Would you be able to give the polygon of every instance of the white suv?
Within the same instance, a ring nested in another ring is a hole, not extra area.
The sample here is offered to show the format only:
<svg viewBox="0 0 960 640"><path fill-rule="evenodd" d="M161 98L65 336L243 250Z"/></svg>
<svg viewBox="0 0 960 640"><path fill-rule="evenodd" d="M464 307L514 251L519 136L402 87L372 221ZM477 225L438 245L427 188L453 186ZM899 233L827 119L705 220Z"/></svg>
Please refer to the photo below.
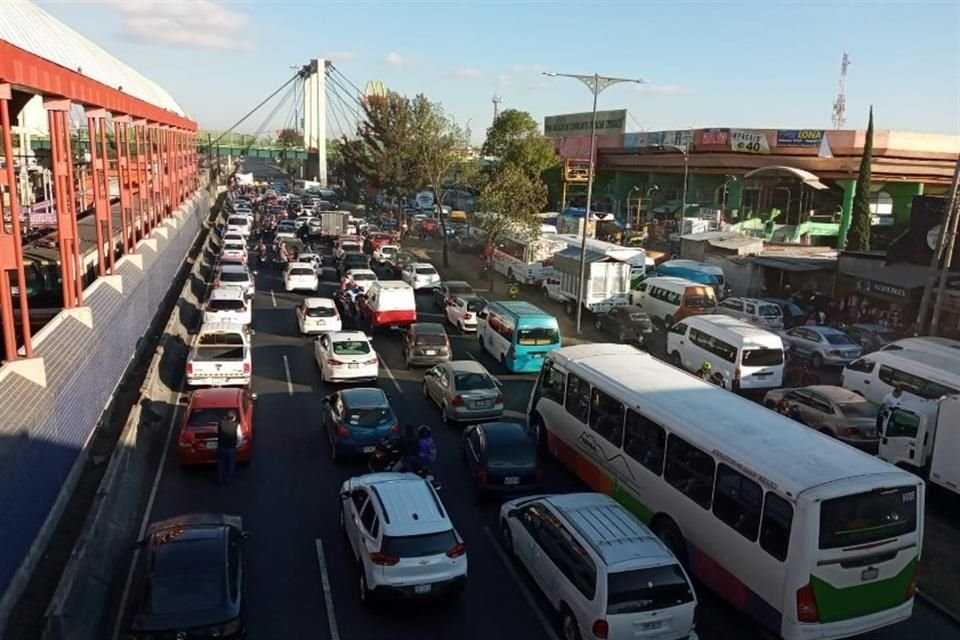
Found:
<svg viewBox="0 0 960 640"><path fill-rule="evenodd" d="M292 262L288 266L284 274L284 287L287 292L298 290L317 291L319 287L319 279L313 264L302 262Z"/></svg>
<svg viewBox="0 0 960 640"><path fill-rule="evenodd" d="M731 316L765 329L782 329L784 326L782 309L777 304L758 299L748 298L731 297L719 302L717 308L718 313Z"/></svg>
<svg viewBox="0 0 960 640"><path fill-rule="evenodd" d="M401 273L401 280L408 283L415 291L439 287L441 283L441 277L432 264L415 262L407 265Z"/></svg>
<svg viewBox="0 0 960 640"><path fill-rule="evenodd" d="M690 579L670 549L622 506L610 497L598 492L527 497L506 502L500 509L500 525L502 542L508 553L518 558L561 616L562 636L566 638L623 638L646 637L662 640L697 640L694 626L697 601Z"/></svg>
<svg viewBox="0 0 960 640"><path fill-rule="evenodd" d="M373 597L384 595L407 597L445 594L459 596L465 588L467 576L467 560L465 544L449 518L447 511L430 482L414 474L404 473L373 473L349 479L341 487L340 521L360 570L359 587L361 600L368 602Z"/></svg>
<svg viewBox="0 0 960 640"><path fill-rule="evenodd" d="M224 322L232 322L247 326L252 323L252 312L247 300L245 288L231 286L225 286L211 290L209 298L203 310L203 323Z"/></svg>

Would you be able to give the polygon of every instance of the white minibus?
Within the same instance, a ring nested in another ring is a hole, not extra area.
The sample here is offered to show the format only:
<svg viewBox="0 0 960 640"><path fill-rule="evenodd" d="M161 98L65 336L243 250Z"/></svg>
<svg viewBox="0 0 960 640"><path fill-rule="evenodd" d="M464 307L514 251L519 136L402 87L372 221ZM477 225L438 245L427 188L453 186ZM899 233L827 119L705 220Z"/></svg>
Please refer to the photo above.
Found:
<svg viewBox="0 0 960 640"><path fill-rule="evenodd" d="M611 495L648 525L701 582L774 634L787 640L846 638L895 624L911 617L923 537L924 483L919 477L675 368L629 346L603 343L567 347L548 353L528 407L529 423L550 451L594 490Z"/></svg>
<svg viewBox="0 0 960 640"><path fill-rule="evenodd" d="M954 353L956 358L960 358L960 341L942 337L924 336L919 337L913 337L897 340L882 347L879 351L900 351L907 350L920 351L937 354Z"/></svg>
<svg viewBox="0 0 960 640"><path fill-rule="evenodd" d="M722 315L699 315L688 317L674 324L669 330L667 337L667 354L673 365L692 371L698 371L704 363L710 363L712 372L721 374L724 387L730 390L775 388L783 385L784 345L780 336L735 318Z"/></svg>
<svg viewBox="0 0 960 640"><path fill-rule="evenodd" d="M880 404L885 396L899 386L904 392L922 400L936 400L945 395L960 394L960 359L950 352L934 353L905 349L906 350L879 351L868 354L847 365L842 372L842 386L861 395L872 403Z"/></svg>
<svg viewBox="0 0 960 640"><path fill-rule="evenodd" d="M715 291L711 286L676 277L652 277L644 280L635 291L631 292L632 298L631 303L640 306L651 318L660 321L667 327L688 316L699 314L714 313L717 307Z"/></svg>

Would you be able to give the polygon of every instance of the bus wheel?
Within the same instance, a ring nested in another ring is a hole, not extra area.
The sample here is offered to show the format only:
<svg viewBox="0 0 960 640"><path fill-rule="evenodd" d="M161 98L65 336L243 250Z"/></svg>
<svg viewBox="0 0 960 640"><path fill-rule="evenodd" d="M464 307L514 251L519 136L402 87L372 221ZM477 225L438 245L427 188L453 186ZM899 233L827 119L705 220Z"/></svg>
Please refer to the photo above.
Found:
<svg viewBox="0 0 960 640"><path fill-rule="evenodd" d="M543 421L539 413L534 413L531 417L528 423L528 427L536 439L537 445L540 452L544 455L548 453L547 438L545 432Z"/></svg>
<svg viewBox="0 0 960 640"><path fill-rule="evenodd" d="M688 561L685 541L681 532L676 524L668 516L657 516L652 523L652 529L655 534L671 551L684 568L688 568Z"/></svg>

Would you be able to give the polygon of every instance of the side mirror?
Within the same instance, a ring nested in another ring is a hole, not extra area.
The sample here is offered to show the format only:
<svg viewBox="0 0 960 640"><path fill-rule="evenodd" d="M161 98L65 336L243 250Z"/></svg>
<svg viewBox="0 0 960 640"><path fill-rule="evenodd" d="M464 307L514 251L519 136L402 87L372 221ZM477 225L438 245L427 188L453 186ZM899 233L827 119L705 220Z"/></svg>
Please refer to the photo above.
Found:
<svg viewBox="0 0 960 640"><path fill-rule="evenodd" d="M252 336L256 335L256 331L252 328L248 330L249 335Z"/></svg>
<svg viewBox="0 0 960 640"><path fill-rule="evenodd" d="M487 312L482 311L477 314L479 319L486 319L488 315Z"/></svg>

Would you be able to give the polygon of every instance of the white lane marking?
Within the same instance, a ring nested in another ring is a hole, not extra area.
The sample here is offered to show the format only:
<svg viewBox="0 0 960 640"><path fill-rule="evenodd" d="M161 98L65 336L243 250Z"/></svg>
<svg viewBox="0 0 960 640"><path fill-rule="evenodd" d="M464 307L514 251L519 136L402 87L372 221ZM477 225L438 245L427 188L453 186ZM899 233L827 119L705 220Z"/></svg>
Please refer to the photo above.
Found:
<svg viewBox="0 0 960 640"><path fill-rule="evenodd" d="M506 554L502 548L500 542L488 526L484 526L484 532L489 539L494 549L520 590L529 607L534 613L541 625L550 640L560 640L550 623L542 612L541 608L520 577L511 560Z"/></svg>
<svg viewBox="0 0 960 640"><path fill-rule="evenodd" d="M277 303L274 292L273 290L270 290L270 294L272 302L273 307L277 307Z"/></svg>
<svg viewBox="0 0 960 640"><path fill-rule="evenodd" d="M293 396L294 392L288 358L288 355L283 355L283 360L286 378L287 388L289 396Z"/></svg>
<svg viewBox="0 0 960 640"><path fill-rule="evenodd" d="M336 618L332 594L332 589L327 569L322 540L315 538L315 544L319 566L321 574L322 584L331 640L340 640Z"/></svg>
<svg viewBox="0 0 960 640"><path fill-rule="evenodd" d="M175 399L175 403L168 422L167 432L159 464L156 471L136 540L142 540L149 522L168 454L174 431L174 426L179 413L180 399L184 391L186 379L182 377ZM141 549L136 547L126 576L111 638L117 640L120 636L123 619L130 593L134 572L138 562Z"/></svg>
<svg viewBox="0 0 960 640"><path fill-rule="evenodd" d="M378 357L380 361L380 366L383 368L395 387L398 393L403 394L398 382L393 373L383 358L383 357L378 354Z"/></svg>

